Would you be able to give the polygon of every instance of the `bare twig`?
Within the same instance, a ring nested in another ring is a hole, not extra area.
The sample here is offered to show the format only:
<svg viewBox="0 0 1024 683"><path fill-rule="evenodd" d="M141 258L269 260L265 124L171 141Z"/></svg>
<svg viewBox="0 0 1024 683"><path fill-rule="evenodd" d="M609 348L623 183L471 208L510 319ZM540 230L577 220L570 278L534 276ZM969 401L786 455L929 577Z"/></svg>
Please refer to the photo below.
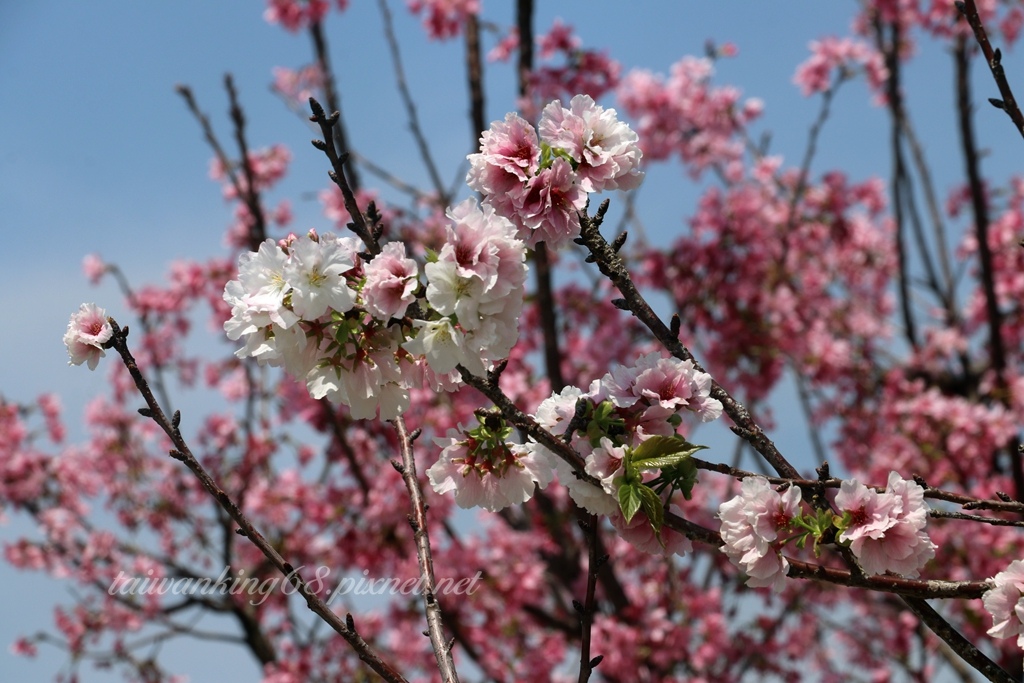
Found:
<svg viewBox="0 0 1024 683"><path fill-rule="evenodd" d="M244 195L241 196L252 216L252 223L249 227L249 242L250 250L257 251L266 237L266 220L260 203L256 186L255 175L249 158L248 147L245 136L245 117L238 100L237 92L231 74L226 74L224 79L230 102L230 114L234 125L236 142L240 152L240 162L246 182Z"/></svg>
<svg viewBox="0 0 1024 683"><path fill-rule="evenodd" d="M411 499L412 511L409 520L414 532L420 575L424 586L423 600L429 636L439 671L445 683L458 683L459 679L456 671L449 644L446 640L443 631L441 609L435 594L435 581L426 514L426 507L416 470L412 443L415 435L410 435L402 418L398 417L392 421L398 435L400 452L402 459L401 465L393 463L402 476Z"/></svg>
<svg viewBox="0 0 1024 683"><path fill-rule="evenodd" d="M284 559L276 549L251 523L231 498L212 478L195 457L179 431L180 414L176 412L172 420L168 418L155 398L127 345L128 330L120 328L113 318L107 318L114 330L109 345L118 352L148 407L146 413L167 435L174 447L170 452L171 457L182 462L196 477L205 490L213 497L238 525L238 533L249 539L282 574L305 600L308 608L326 622L353 647L360 659L383 678L392 683L407 683L406 679L395 669L383 660L356 631L351 615L344 620L319 598L302 578L299 571Z"/></svg>
<svg viewBox="0 0 1024 683"><path fill-rule="evenodd" d="M386 0L377 0L383 20L385 35L392 57L397 85L399 92L407 113L409 128L416 142L420 154L437 195L437 203L444 208L450 203L450 199L430 152L427 140L420 125L415 103L412 97L407 83L397 39L394 32L391 13Z"/></svg>
<svg viewBox="0 0 1024 683"><path fill-rule="evenodd" d="M346 128L340 114L341 110L340 99L328 52L327 43L324 36L321 22L313 22L310 26L310 35L313 41L317 64L323 79L324 96L329 112L337 113L336 124L335 153L340 156L352 149L348 140ZM358 191L360 187L359 176L357 170L353 165L348 168L349 181L353 191Z"/></svg>
<svg viewBox="0 0 1024 683"><path fill-rule="evenodd" d="M371 255L379 254L381 249L378 239L369 226L355 199L353 186L346 177L345 165L349 154L337 152L334 135L340 115L337 110L328 116L317 100L311 97L310 104L312 115L309 119L319 125L324 140L313 140L312 145L325 153L332 165L332 170L327 173L342 192L344 204L352 219L349 227L363 242ZM348 172L351 176L352 167L348 166Z"/></svg>
<svg viewBox="0 0 1024 683"><path fill-rule="evenodd" d="M207 116L200 111L190 88L185 85L176 85L176 91L185 101L190 111L200 124L207 142L220 162L237 196L246 206L253 220L249 227L249 244L251 249L256 250L265 237L265 228L266 222L254 183L244 135L244 116L237 100L237 95L230 74L225 77L225 83L231 103L231 113L236 133L236 140L240 149L241 159L239 163L242 167L247 182L243 185L235 171L235 166L218 141Z"/></svg>
<svg viewBox="0 0 1024 683"><path fill-rule="evenodd" d="M954 3L971 27L1001 94L1002 100L989 99L990 103L1006 112L1023 137L1024 135L1024 116L1017 104L1004 72L1001 62L1001 50L992 48L981 20L974 0L965 0Z"/></svg>
<svg viewBox="0 0 1024 683"><path fill-rule="evenodd" d="M926 625L954 651L990 681L1001 683L1016 683L1019 679L1013 676L1000 667L977 648L954 628L923 599L903 596L903 600L921 621Z"/></svg>

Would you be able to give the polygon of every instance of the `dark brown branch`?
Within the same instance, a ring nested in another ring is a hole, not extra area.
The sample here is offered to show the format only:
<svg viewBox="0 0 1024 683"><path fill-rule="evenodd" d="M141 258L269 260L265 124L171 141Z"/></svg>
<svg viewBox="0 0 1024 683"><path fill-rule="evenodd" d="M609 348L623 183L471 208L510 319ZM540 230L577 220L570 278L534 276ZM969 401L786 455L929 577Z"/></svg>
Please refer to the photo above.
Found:
<svg viewBox="0 0 1024 683"><path fill-rule="evenodd" d="M249 158L248 147L245 136L245 118L239 102L236 89L231 74L226 74L224 79L230 102L230 113L234 126L236 142L239 148L240 156L240 164L246 181L244 195L239 196L246 205L251 215L252 222L249 228L249 247L251 251L258 251L260 245L266 238L266 219L260 203L256 183L255 175Z"/></svg>
<svg viewBox="0 0 1024 683"><path fill-rule="evenodd" d="M892 44L887 49L882 33L881 19L876 19L875 28L877 42L884 55L888 74L886 85L886 92L888 103L893 119L890 132L890 142L893 164L892 176L890 182L890 193L892 198L893 218L896 228L896 246L898 273L898 287L901 311L907 340L915 350L918 346L915 320L913 315L909 283L910 279L906 241L905 192L909 191L901 142L901 129L898 122L898 113L901 109L901 93L899 85L899 59L895 42L898 37L898 28L894 26ZM927 259L927 252L921 256Z"/></svg>
<svg viewBox="0 0 1024 683"><path fill-rule="evenodd" d="M919 619L944 641L960 656L990 681L1001 683L1016 683L1019 679L1011 675L1000 667L977 648L954 628L923 599L903 596L903 600Z"/></svg>
<svg viewBox="0 0 1024 683"><path fill-rule="evenodd" d="M351 146L348 140L346 128L340 114L341 110L340 99L329 57L326 40L324 36L321 22L313 22L310 27L310 35L313 41L317 64L323 80L324 96L328 110L333 113L337 111L335 153L340 156L349 151ZM357 169L351 164L348 170L349 182L354 192L359 190L360 182Z"/></svg>
<svg viewBox="0 0 1024 683"><path fill-rule="evenodd" d="M555 305L551 267L551 258L545 243L540 243L535 248L533 259L537 287L536 300L542 331L546 373L553 392L560 392L566 384L561 369L561 354L559 346L557 312ZM517 23L519 39L518 70L518 93L521 98L529 95L530 76L533 69L533 44L534 40L533 25L534 0L517 0Z"/></svg>
<svg viewBox="0 0 1024 683"><path fill-rule="evenodd" d="M1024 117L1018 105L1007 80L1001 62L1001 51L992 48L981 20L974 0L966 0L962 2L954 2L958 9L968 22L972 29L1001 94L1002 100L989 100L994 106L1005 111L1020 133L1024 137Z"/></svg>
<svg viewBox="0 0 1024 683"><path fill-rule="evenodd" d="M281 573L305 600L308 608L327 623L353 647L360 659L387 681L394 683L407 683L406 679L395 669L381 659L358 633L317 596L302 578L300 572L284 559L276 549L251 523L231 498L214 480L194 456L178 429L178 413L173 420L168 418L155 398L127 345L127 330L122 330L112 318L107 318L114 331L109 346L118 352L148 407L148 414L169 438L174 447L170 454L173 458L182 462L196 477L205 490L216 500L238 525L238 532L250 540Z"/></svg>
<svg viewBox="0 0 1024 683"><path fill-rule="evenodd" d="M590 654L593 617L596 607L595 597L597 578L600 568L608 559L607 555L599 556L597 540L599 529L599 519L597 515L590 514L588 519L580 520L580 524L588 541L589 552L587 586L585 600L579 613L581 632L580 667L578 678L578 683L586 683L590 678L592 672L596 665Z"/></svg>
<svg viewBox="0 0 1024 683"><path fill-rule="evenodd" d="M961 37L957 42L954 52L956 72L957 110L965 167L970 193L981 274L981 283L985 298L986 315L989 333L989 347L991 367L995 376L995 396L1005 407L1012 404L1009 387L1006 376L1006 353L1002 333L1003 315L999 305L996 291L992 251L988 241L990 223L987 200L980 169L980 157L977 149L973 124L970 85L970 67L966 39ZM1018 448L1019 440L1015 437L1007 447L1016 496L1020 500L1024 495L1024 465Z"/></svg>
<svg viewBox="0 0 1024 683"><path fill-rule="evenodd" d="M645 325L670 353L681 360L691 361L698 370L704 370L690 352L678 339L678 330L674 332L664 324L642 296L631 279L622 259L600 233L599 227L609 204L607 199L593 217L581 213L581 235L579 242L588 248L602 273L611 280L623 295L626 307L641 323ZM799 479L799 473L784 457L751 416L747 409L713 379L710 395L723 404L724 411L734 423L733 431L750 443L753 448L764 457L780 476Z"/></svg>
<svg viewBox="0 0 1024 683"><path fill-rule="evenodd" d="M402 465L398 469L409 493L412 510L410 521L414 532L420 576L423 582L423 601L429 636L439 671L445 683L458 683L459 679L455 667L450 647L444 635L440 605L435 594L436 587L426 514L426 507L416 470L412 444L413 438L408 431L403 419L399 417L392 421L398 435Z"/></svg>
<svg viewBox="0 0 1024 683"><path fill-rule="evenodd" d="M466 50L466 64L470 106L470 119L473 130L472 147L475 151L480 136L486 128L485 99L483 84L483 62L481 54L480 37L480 23L477 14L471 14L466 18L465 28Z"/></svg>
<svg viewBox="0 0 1024 683"><path fill-rule="evenodd" d="M311 97L309 102L312 113L310 120L319 125L324 140L313 140L312 145L326 154L332 166L329 176L342 192L344 204L352 220L348 227L362 240L370 254L375 255L380 253L381 248L377 237L371 229L365 217L359 208L354 193L354 185L349 182L346 173L351 176L353 169L350 164L346 170L347 154L337 152L334 135L336 130L340 132L341 128L337 125L340 119L339 111L335 111L328 116L317 100Z"/></svg>

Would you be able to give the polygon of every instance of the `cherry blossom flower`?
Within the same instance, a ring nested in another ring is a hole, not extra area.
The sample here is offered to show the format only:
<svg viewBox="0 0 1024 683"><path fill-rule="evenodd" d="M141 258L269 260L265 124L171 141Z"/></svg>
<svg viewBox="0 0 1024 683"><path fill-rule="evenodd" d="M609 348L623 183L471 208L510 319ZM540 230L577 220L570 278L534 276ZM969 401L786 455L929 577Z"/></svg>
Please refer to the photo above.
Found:
<svg viewBox="0 0 1024 683"><path fill-rule="evenodd" d="M748 576L747 585L754 587L770 587L776 592L782 592L789 566L788 562L777 550L782 535L791 521L800 514L801 493L799 487L791 486L781 493L772 489L767 479L760 477L747 477L742 482L740 495L722 503L719 508L719 517L722 521L721 533L724 543L723 550L734 564L744 570Z"/></svg>
<svg viewBox="0 0 1024 683"><path fill-rule="evenodd" d="M97 284L108 270L107 266L97 254L90 254L84 257L82 267L87 278L91 284Z"/></svg>
<svg viewBox="0 0 1024 683"><path fill-rule="evenodd" d="M414 321L414 327L419 330L416 337L406 342L403 346L408 352L418 356L423 356L435 373L444 374L451 372L460 364L469 365L472 373L482 375L484 370L477 360L475 363L466 349L464 332L454 326L450 318L445 317L435 321Z"/></svg>
<svg viewBox="0 0 1024 683"><path fill-rule="evenodd" d="M418 286L418 269L415 261L407 257L404 244L397 242L388 242L377 256L366 265L364 271L366 280L362 292L362 297L368 312L383 321L404 316L408 307L416 298L412 295Z"/></svg>
<svg viewBox="0 0 1024 683"><path fill-rule="evenodd" d="M826 90L832 86L832 71L838 68L842 76L846 76L854 67L863 67L867 74L870 85L876 92L880 91L888 76L882 56L877 50L866 43L849 38L828 37L818 41L812 41L810 45L812 56L798 67L793 77L793 82L800 86L802 94L806 96Z"/></svg>
<svg viewBox="0 0 1024 683"><path fill-rule="evenodd" d="M1002 638L1018 637L1017 643L1018 647L1024 648L1024 561L1014 560L1004 571L1000 572L991 580L994 584L993 588L986 592L983 597L983 603L986 610L992 615L993 625L987 632L991 637Z"/></svg>
<svg viewBox="0 0 1024 683"><path fill-rule="evenodd" d="M575 95L566 110L558 101L544 107L538 128L542 139L549 145L565 150L578 164L576 171L578 184L588 193L616 189L628 190L637 188L645 175L638 169L642 156L637 135L626 123L619 121L615 110L602 108L588 95Z"/></svg>
<svg viewBox="0 0 1024 683"><path fill-rule="evenodd" d="M536 450L504 442L512 428L491 430L482 422L479 427L469 432L450 430L445 438L436 438L435 443L443 448L437 462L428 469L427 474L433 489L440 494L454 492L456 503L462 508L479 507L494 511L529 500L537 487L544 489L553 478L552 464L545 455Z"/></svg>
<svg viewBox="0 0 1024 683"><path fill-rule="evenodd" d="M81 305L79 310L71 316L63 341L68 351L70 365L80 365L86 362L90 370L95 369L101 357L106 356L102 346L108 342L113 334L113 330L107 319L105 310L91 303Z"/></svg>
<svg viewBox="0 0 1024 683"><path fill-rule="evenodd" d="M309 239L298 239L291 247L289 257L284 267L284 280L290 288L292 308L296 315L306 319L315 319L326 313L329 308L340 313L350 310L354 304L355 294L345 278L345 273L353 269L355 264L343 243L329 235L324 235L317 240Z"/></svg>
<svg viewBox="0 0 1024 683"><path fill-rule="evenodd" d="M845 526L839 536L839 541L850 542L850 548L868 573L878 574L891 571L910 577L917 577L921 567L934 556L936 547L923 529L927 522L927 506L923 499L924 490L914 482L902 479L896 472L891 471L885 492L879 493L854 480L843 481L835 499L836 507L844 513Z"/></svg>

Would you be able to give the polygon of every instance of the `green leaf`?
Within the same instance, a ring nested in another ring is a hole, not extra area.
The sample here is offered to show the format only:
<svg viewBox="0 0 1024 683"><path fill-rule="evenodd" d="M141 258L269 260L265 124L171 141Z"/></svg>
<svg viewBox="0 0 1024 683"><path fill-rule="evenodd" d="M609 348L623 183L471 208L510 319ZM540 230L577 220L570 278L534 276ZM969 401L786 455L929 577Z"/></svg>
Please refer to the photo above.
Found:
<svg viewBox="0 0 1024 683"><path fill-rule="evenodd" d="M647 470L673 467L690 458L694 453L708 447L693 444L678 436L653 436L647 439L632 451L631 463L639 469Z"/></svg>
<svg viewBox="0 0 1024 683"><path fill-rule="evenodd" d="M645 485L639 485L638 488L641 499L641 505L650 522L652 527L660 539L660 532L664 522L664 507L661 499L654 490Z"/></svg>
<svg viewBox="0 0 1024 683"><path fill-rule="evenodd" d="M697 475L698 471L696 466L691 458L688 458L673 466L667 467L662 469L662 476L672 483L673 489L681 491L686 499L690 501L692 494L692 490L697 481Z"/></svg>
<svg viewBox="0 0 1024 683"><path fill-rule="evenodd" d="M627 524L631 521L634 516L643 503L641 489L648 488L641 484L633 483L625 483L618 488L618 496L620 508Z"/></svg>

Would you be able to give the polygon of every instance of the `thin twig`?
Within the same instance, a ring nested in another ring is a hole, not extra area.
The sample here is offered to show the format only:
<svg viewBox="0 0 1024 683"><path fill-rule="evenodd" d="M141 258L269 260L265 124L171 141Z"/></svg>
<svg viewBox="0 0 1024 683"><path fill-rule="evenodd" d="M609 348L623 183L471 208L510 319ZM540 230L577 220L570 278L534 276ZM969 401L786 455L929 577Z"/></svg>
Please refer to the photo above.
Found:
<svg viewBox="0 0 1024 683"><path fill-rule="evenodd" d="M412 97L407 83L397 39L394 32L392 16L386 0L377 0L382 15L386 40L388 44L393 62L397 86L407 114L409 128L415 140L421 156L437 195L437 203L444 208L451 202L429 149L428 143L420 125L415 103Z"/></svg>
<svg viewBox="0 0 1024 683"><path fill-rule="evenodd" d="M964 2L954 2L960 12L966 19L971 27L1002 96L1002 100L989 100L992 105L1005 111L1020 133L1024 137L1024 116L1017 104L1004 72L1001 62L1001 51L992 48L981 20L974 0L964 0Z"/></svg>
<svg viewBox="0 0 1024 683"><path fill-rule="evenodd" d="M266 237L266 220L259 199L254 172L249 158L248 147L245 136L245 117L240 105L233 79L230 73L225 75L225 86L229 96L230 104L230 115L234 125L236 142L240 152L240 162L246 182L244 195L240 197L245 203L252 217L252 223L249 227L249 245L251 251L258 251L260 245Z"/></svg>
<svg viewBox="0 0 1024 683"><path fill-rule="evenodd" d="M977 648L953 627L923 599L905 596L901 596L903 600L919 619L944 641L960 656L990 681L1001 683L1017 683L1019 679L1013 676L1000 667Z"/></svg>
<svg viewBox="0 0 1024 683"><path fill-rule="evenodd" d="M593 217L580 213L581 235L578 241L589 249L591 256L601 271L617 287L624 298L620 303L649 329L663 346L675 357L692 362L698 370L704 371L692 354L678 339L678 317L674 318L675 331L666 326L642 296L630 277L622 259L600 233L599 227L610 202L606 199ZM799 473L778 450L743 405L713 379L710 395L722 403L725 412L735 424L733 431L749 442L754 449L764 457L780 476L799 479Z"/></svg>
<svg viewBox="0 0 1024 683"><path fill-rule="evenodd" d="M444 637L441 610L435 594L436 587L426 514L426 507L416 470L412 443L414 436L409 433L402 417L391 420L399 437L399 446L402 462L400 467L395 463L396 468L401 474L409 493L412 510L409 520L414 531L420 575L423 582L423 601L429 636L439 671L445 683L458 683L459 679L455 667L450 646Z"/></svg>
<svg viewBox="0 0 1024 683"><path fill-rule="evenodd" d="M108 345L118 352L148 407L146 413L167 435L174 447L170 452L171 457L182 462L196 477L205 490L213 497L238 525L238 533L249 539L280 572L306 601L307 607L327 623L353 647L360 659L383 678L392 683L407 683L406 679L395 669L383 660L356 631L350 614L344 620L319 598L302 578L299 571L284 559L272 544L256 529L231 498L214 480L194 456L179 430L180 413L176 412L173 418L169 420L154 396L127 345L128 329L121 329L113 318L107 318L114 332Z"/></svg>
<svg viewBox="0 0 1024 683"><path fill-rule="evenodd" d="M342 192L344 204L352 220L348 227L362 240L371 255L379 254L381 249L378 238L369 226L355 199L354 187L346 176L345 165L349 154L337 152L334 136L340 118L340 114L337 110L328 116L318 101L312 96L309 101L312 113L310 120L319 125L324 140L313 140L312 145L325 153L332 165L332 170L327 173ZM353 170L350 164L347 170L350 177Z"/></svg>
<svg viewBox="0 0 1024 683"><path fill-rule="evenodd" d="M331 65L326 40L324 36L321 22L317 21L310 25L310 35L313 41L316 60L323 80L324 97L329 111L337 114L336 123L335 153L340 156L351 149L347 134L347 130L341 117L340 97ZM355 166L350 166L348 172L350 185L354 191L358 191L360 187L359 175Z"/></svg>

